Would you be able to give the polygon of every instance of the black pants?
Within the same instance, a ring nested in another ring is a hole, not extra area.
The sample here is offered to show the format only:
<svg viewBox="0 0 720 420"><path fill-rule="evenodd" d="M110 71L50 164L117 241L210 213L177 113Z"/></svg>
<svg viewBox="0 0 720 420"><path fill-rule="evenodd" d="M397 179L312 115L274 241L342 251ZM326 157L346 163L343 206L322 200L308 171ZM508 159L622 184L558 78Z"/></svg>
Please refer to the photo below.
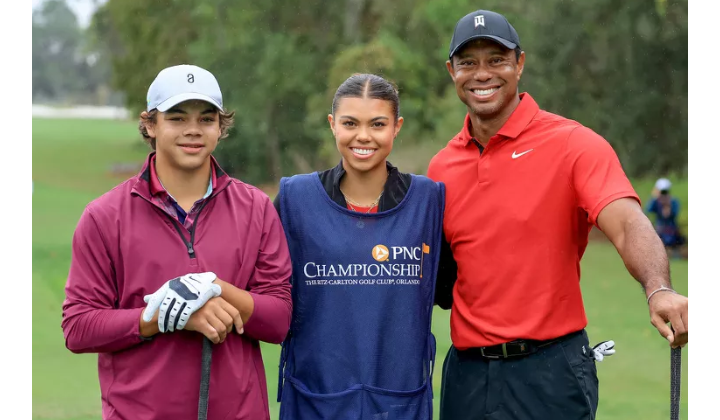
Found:
<svg viewBox="0 0 720 420"><path fill-rule="evenodd" d="M586 332L582 330L559 342L541 348L535 353L522 357L503 359L486 359L474 353L460 351L451 346L443 365L440 410L440 420L594 420L598 403L598 381L595 363Z"/></svg>

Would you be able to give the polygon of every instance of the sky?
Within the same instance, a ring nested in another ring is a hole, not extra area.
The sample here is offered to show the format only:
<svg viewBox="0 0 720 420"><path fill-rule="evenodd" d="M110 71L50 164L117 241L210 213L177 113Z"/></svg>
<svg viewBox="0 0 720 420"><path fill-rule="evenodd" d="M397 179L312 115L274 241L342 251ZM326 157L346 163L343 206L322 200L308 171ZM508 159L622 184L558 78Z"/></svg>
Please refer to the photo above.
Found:
<svg viewBox="0 0 720 420"><path fill-rule="evenodd" d="M98 5L102 4L107 0L65 0L68 5L75 13L78 18L79 25L84 28L88 26L93 13L98 6ZM38 8L45 0L31 0L33 9Z"/></svg>

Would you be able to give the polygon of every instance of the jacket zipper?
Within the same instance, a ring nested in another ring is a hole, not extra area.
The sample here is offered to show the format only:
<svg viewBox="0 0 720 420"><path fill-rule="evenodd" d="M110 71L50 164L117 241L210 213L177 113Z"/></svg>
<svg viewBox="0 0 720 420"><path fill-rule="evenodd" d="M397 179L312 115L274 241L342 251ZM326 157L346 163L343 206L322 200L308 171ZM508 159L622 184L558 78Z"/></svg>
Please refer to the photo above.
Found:
<svg viewBox="0 0 720 420"><path fill-rule="evenodd" d="M199 222L199 217L201 212L212 197L210 197L204 201L197 213L195 220L190 230L190 241L187 241L180 227L178 222L171 216L165 212L162 212L172 221L173 225L180 236L184 244L186 245L188 254L191 259L196 259L196 254L194 248L194 239L196 227Z"/></svg>
<svg viewBox="0 0 720 420"><path fill-rule="evenodd" d="M177 221L164 210L160 209L165 216L169 218L187 249L188 254L191 259L196 259L196 253L194 249L194 239L196 227L199 221L199 217L201 212L209 201L214 198L216 194L212 195L205 200L198 211L195 221L192 226L190 230L190 241L187 241ZM150 200L138 194L139 196L152 205L155 206L155 204ZM230 185L232 181L229 181L226 187ZM218 193L221 191L219 189Z"/></svg>

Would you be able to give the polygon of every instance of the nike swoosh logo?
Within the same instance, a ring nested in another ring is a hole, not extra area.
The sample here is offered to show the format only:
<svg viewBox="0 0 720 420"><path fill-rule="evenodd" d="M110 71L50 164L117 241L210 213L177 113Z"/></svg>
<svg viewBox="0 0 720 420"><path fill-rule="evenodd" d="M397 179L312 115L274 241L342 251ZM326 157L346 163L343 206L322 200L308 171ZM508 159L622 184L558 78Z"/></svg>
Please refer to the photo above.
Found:
<svg viewBox="0 0 720 420"><path fill-rule="evenodd" d="M530 149L528 150L518 154L515 152L513 152L512 157L514 159L515 159L534 150L535 149Z"/></svg>

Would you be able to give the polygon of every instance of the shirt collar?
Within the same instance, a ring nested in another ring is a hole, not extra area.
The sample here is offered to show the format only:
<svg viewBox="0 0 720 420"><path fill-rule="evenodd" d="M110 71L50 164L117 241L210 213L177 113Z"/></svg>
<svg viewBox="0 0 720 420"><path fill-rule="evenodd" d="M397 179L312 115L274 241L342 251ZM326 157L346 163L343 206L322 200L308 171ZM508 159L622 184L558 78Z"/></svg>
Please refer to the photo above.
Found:
<svg viewBox="0 0 720 420"><path fill-rule="evenodd" d="M156 195L163 192L168 194L174 201L174 198L164 187L158 177L155 167L155 163L156 155L152 155L149 166L150 174L150 191L152 195ZM208 184L208 188L203 198L204 199L208 197L212 194L213 189L217 186L217 176L214 161L211 165L211 176Z"/></svg>
<svg viewBox="0 0 720 420"><path fill-rule="evenodd" d="M525 92L519 95L520 102L503 126L499 129L497 134L512 139L517 138L533 119L539 110L539 106L529 94ZM471 131L471 122L469 113L466 115L463 127L460 133L459 139L465 144L469 143L473 138Z"/></svg>

